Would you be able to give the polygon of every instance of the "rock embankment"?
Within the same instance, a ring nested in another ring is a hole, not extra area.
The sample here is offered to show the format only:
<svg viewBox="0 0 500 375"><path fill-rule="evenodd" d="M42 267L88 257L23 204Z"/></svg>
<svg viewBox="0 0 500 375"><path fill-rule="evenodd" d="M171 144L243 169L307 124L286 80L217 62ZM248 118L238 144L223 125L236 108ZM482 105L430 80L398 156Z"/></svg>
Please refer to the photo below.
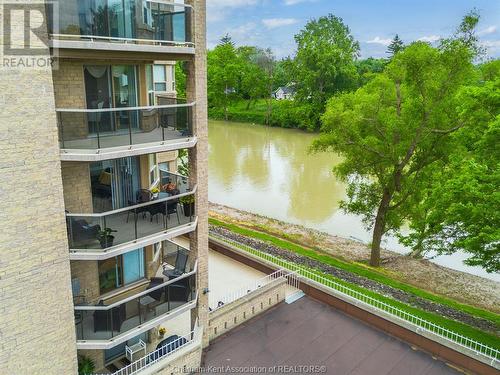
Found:
<svg viewBox="0 0 500 375"><path fill-rule="evenodd" d="M387 250L382 250L382 256L384 260L382 268L394 279L458 301L494 312L500 313L500 283L487 279L441 266L424 259L415 259ZM305 247L320 251L346 261L367 262L370 254L369 248L360 242L332 235L298 225L287 223L225 206L210 203L210 216L214 218L272 234L277 237L284 238Z"/></svg>

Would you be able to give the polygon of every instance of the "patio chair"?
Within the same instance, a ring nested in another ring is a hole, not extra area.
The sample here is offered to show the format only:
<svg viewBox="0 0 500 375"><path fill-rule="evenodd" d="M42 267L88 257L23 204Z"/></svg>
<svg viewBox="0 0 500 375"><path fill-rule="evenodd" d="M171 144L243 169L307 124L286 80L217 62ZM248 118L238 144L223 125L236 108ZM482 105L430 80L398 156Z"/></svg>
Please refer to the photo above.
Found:
<svg viewBox="0 0 500 375"><path fill-rule="evenodd" d="M178 250L178 251L175 264L174 269L167 269L165 265L162 273L170 280L180 276L185 272L186 266L188 259L188 255L187 251L182 250Z"/></svg>
<svg viewBox="0 0 500 375"><path fill-rule="evenodd" d="M95 224L91 225L83 219L70 218L71 237L73 240L73 242L80 243L85 243L92 242L97 240L97 236L101 228L99 224Z"/></svg>
<svg viewBox="0 0 500 375"><path fill-rule="evenodd" d="M171 201L168 201L167 206L167 219L170 219L170 215L175 213L177 217L179 226L180 224L180 219L178 209L179 204L179 200L177 199L175 199Z"/></svg>
<svg viewBox="0 0 500 375"><path fill-rule="evenodd" d="M136 200L137 201L133 202L129 200L128 202L129 206L133 206L134 205L148 202L152 200L152 192L146 189L141 189L137 192L136 196ZM147 206L143 206L145 207L139 207L135 209L135 213L133 214L137 215L142 214L144 219L145 218L145 214L149 212L149 207ZM127 217L126 222L128 223L130 213L133 211L129 210L127 213Z"/></svg>
<svg viewBox="0 0 500 375"><path fill-rule="evenodd" d="M150 292L148 295L154 299L159 302L161 302L162 296L164 292L164 288L160 288ZM146 289L150 289L159 285L163 284L165 282L164 278L154 277L150 279L150 283Z"/></svg>

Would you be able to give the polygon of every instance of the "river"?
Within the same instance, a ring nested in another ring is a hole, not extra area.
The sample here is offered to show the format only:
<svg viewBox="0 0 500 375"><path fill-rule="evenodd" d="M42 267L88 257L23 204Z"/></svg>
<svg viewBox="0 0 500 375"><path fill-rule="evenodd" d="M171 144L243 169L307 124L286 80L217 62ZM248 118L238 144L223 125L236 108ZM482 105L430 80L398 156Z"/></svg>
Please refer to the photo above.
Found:
<svg viewBox="0 0 500 375"><path fill-rule="evenodd" d="M339 157L331 153L309 154L308 149L315 136L298 130L264 127L266 126L209 120L209 201L292 223L298 224L332 234L368 243L371 239L371 234L364 227L359 216L344 213L339 207L339 201L345 197L345 185L332 174L332 167L340 161ZM462 253L437 257L432 261L441 265L498 281L500 281L500 274L488 274L482 268L466 266L462 261L465 257ZM407 250L394 237L385 237L382 247L405 254Z"/></svg>

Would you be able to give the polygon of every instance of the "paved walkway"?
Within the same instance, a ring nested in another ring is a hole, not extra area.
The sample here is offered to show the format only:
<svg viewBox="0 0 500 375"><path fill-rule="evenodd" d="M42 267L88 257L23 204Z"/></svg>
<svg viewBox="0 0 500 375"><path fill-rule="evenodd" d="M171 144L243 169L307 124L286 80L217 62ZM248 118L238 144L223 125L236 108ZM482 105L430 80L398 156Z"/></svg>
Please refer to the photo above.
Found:
<svg viewBox="0 0 500 375"><path fill-rule="evenodd" d="M359 375L371 374L376 375L435 375L458 374L458 372L423 352L413 350L410 346L340 312L329 306L304 296L303 298L290 305L283 303L216 340L209 347L204 358L204 366L230 366L237 367L244 366L269 367L282 365L287 366L325 366L323 373L338 375L346 374ZM293 373L320 373L303 371L297 367Z"/></svg>

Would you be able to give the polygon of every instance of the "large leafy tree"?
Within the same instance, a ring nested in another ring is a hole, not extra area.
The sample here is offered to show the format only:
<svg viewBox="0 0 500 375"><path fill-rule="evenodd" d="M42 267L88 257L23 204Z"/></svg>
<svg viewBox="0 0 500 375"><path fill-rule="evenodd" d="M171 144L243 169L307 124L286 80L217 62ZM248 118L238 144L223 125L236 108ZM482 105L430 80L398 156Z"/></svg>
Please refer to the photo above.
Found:
<svg viewBox="0 0 500 375"><path fill-rule="evenodd" d="M337 175L347 183L347 200L342 203L342 207L349 212L362 215L366 225L373 229L370 264L377 267L380 263L380 251L382 236L388 232L398 232L407 215L408 209L420 199L419 189L430 178L433 165L445 159L452 146L451 135L465 124L457 112L457 94L463 85L472 78L472 53L463 42L455 40L444 44L439 48L434 48L427 43L415 42L393 57L385 70L355 92L344 93L331 99L322 118L322 134L312 147L317 150L331 150L341 155L344 161L335 168Z"/></svg>
<svg viewBox="0 0 500 375"><path fill-rule="evenodd" d="M341 18L330 14L316 20L312 20L294 37L297 44L297 51L293 66L293 75L297 90L296 99L300 101L310 103L314 105L318 114L323 112L326 101L336 93L356 87L356 69L354 62L359 54L359 44L351 34L348 26L344 24Z"/></svg>
<svg viewBox="0 0 500 375"><path fill-rule="evenodd" d="M207 63L208 97L209 105L218 107L224 109L225 118L227 119L228 111L228 107L230 103L236 96L235 90L238 84L242 65L235 48L234 44L229 36L225 36L217 46L207 54Z"/></svg>
<svg viewBox="0 0 500 375"><path fill-rule="evenodd" d="M243 46L238 48L236 52L241 62L241 70L239 76L239 83L238 92L242 98L247 99L247 108L259 98L266 97L269 90L269 86L272 85L272 77L274 62L270 50L264 50L260 48L252 46ZM268 51L269 51L271 58L270 60L267 59L268 55Z"/></svg>
<svg viewBox="0 0 500 375"><path fill-rule="evenodd" d="M402 242L411 247L413 256L422 256L429 253L436 254L450 254L458 250L464 251L470 256L464 261L470 265L478 265L490 272L500 272L500 187L500 150L497 145L500 138L500 60L481 66L482 75L478 84L464 88L460 94L458 108L460 122L466 125L453 135L454 146L450 154L449 163L440 166L433 171L433 179L426 188L422 190L422 198L418 205L411 207L409 218L410 233L400 237Z"/></svg>
<svg viewBox="0 0 500 375"><path fill-rule="evenodd" d="M358 76L358 88L364 85L372 78L373 78L375 73L382 73L388 61L386 59L369 57L369 58L356 61L355 64L357 70Z"/></svg>

